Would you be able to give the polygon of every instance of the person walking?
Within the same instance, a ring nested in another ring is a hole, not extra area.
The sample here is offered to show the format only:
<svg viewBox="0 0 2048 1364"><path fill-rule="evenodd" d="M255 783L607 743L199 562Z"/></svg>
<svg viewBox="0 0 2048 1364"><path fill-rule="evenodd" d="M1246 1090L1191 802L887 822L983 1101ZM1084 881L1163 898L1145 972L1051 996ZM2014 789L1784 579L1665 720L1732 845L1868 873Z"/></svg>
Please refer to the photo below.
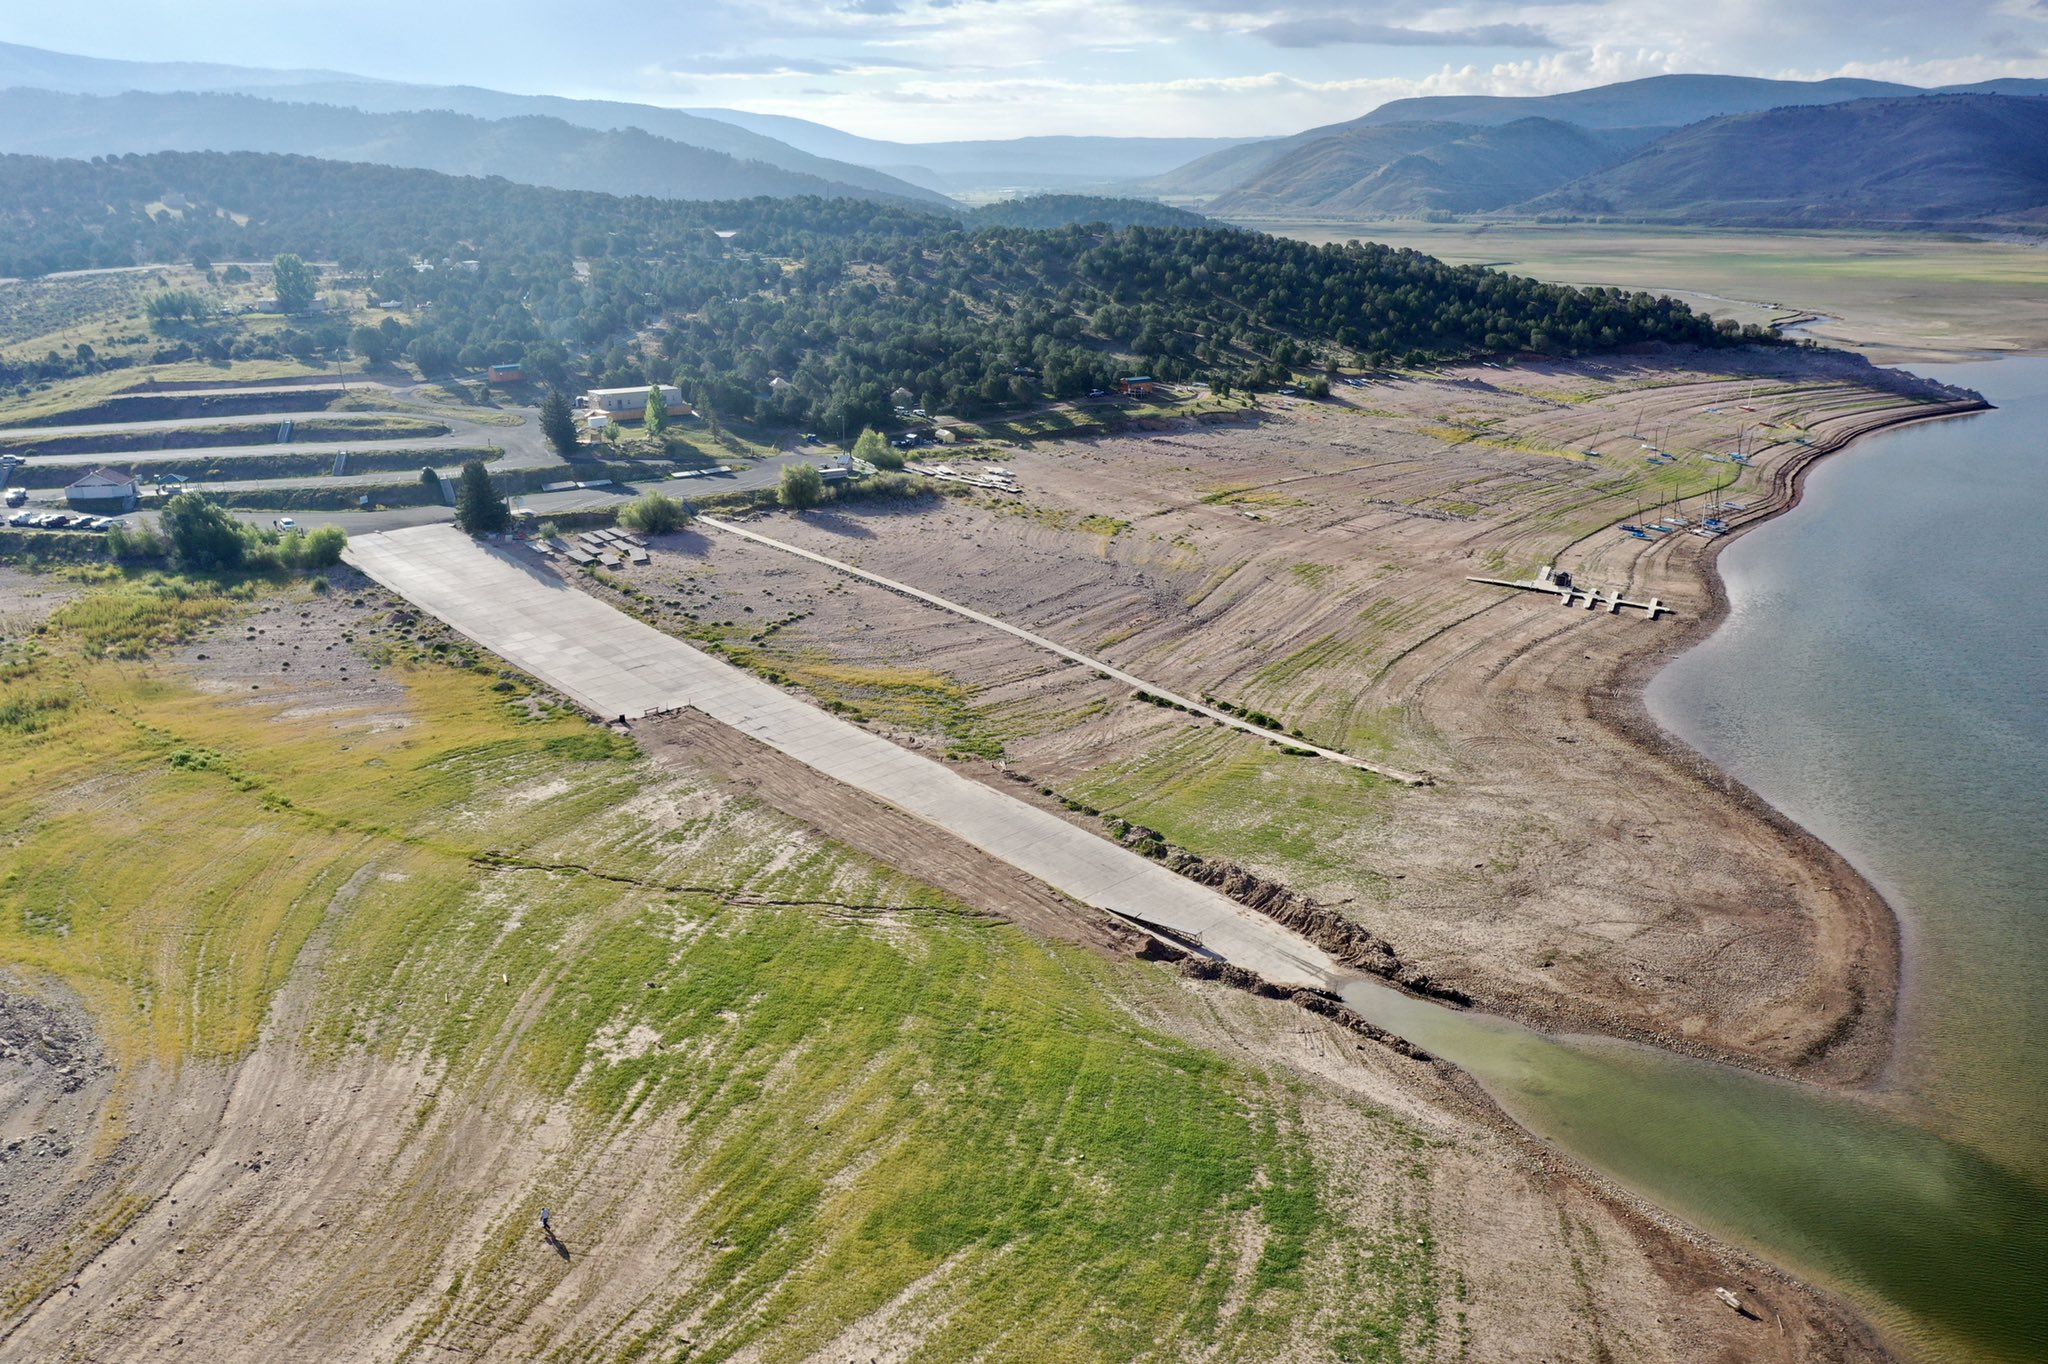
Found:
<svg viewBox="0 0 2048 1364"><path fill-rule="evenodd" d="M552 1237L551 1215L548 1207L543 1207L540 1211L540 1223L546 1236Z"/></svg>

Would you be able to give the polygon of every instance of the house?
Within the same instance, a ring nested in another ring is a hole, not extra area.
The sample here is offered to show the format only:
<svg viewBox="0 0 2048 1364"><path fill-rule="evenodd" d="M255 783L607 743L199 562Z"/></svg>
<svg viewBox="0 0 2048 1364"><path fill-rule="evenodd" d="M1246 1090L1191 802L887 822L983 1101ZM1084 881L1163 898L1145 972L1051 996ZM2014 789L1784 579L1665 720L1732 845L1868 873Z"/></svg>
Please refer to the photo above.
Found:
<svg viewBox="0 0 2048 1364"><path fill-rule="evenodd" d="M509 384L521 382L525 378L521 365L517 363L493 364L488 367L488 383L493 384Z"/></svg>
<svg viewBox="0 0 2048 1364"><path fill-rule="evenodd" d="M913 403L915 396L908 388L900 386L893 390L890 396L892 404L898 408L907 408Z"/></svg>
<svg viewBox="0 0 2048 1364"><path fill-rule="evenodd" d="M1137 397L1150 396L1155 389L1155 380L1149 376L1126 376L1119 380L1119 390L1127 396Z"/></svg>
<svg viewBox="0 0 2048 1364"><path fill-rule="evenodd" d="M135 478L129 473L103 467L94 470L66 487L67 504L76 509L97 513L134 511L138 504L138 490Z"/></svg>
<svg viewBox="0 0 2048 1364"><path fill-rule="evenodd" d="M614 416L639 415L644 412L649 391L654 385L641 385L632 387L593 389L586 393L586 406L593 412L603 412ZM692 411L682 402L680 389L673 385L658 386L671 415L683 415Z"/></svg>

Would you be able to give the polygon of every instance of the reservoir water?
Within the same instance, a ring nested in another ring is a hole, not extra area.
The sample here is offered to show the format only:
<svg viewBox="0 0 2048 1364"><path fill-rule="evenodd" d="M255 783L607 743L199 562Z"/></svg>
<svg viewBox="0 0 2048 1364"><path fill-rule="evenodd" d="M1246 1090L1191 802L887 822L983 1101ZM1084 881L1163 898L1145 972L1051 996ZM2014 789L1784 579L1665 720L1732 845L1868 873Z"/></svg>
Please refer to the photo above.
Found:
<svg viewBox="0 0 2048 1364"><path fill-rule="evenodd" d="M1975 1361L2048 1360L2048 833L2048 383L2048 359L1923 367L1928 374L1984 391L2000 410L1884 432L1816 465L1797 509L1739 538L1719 559L1732 607L1723 627L1656 678L1648 698L1654 717L1834 846L1882 889L1901 917L1908 955L1895 1064L1870 1093L1847 1096L1620 1042L1543 1035L1502 1020L1444 1009L1364 981L1342 991L1362 1013L1471 1072L1518 1122L1653 1202L1851 1298L1908 1358Z"/></svg>

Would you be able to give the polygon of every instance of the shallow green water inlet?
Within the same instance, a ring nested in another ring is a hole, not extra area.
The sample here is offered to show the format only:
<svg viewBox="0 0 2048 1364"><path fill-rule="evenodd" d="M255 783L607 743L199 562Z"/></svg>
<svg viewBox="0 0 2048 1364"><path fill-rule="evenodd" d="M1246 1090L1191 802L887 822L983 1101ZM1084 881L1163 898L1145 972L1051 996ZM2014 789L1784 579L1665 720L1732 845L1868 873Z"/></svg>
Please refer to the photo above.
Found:
<svg viewBox="0 0 2048 1364"><path fill-rule="evenodd" d="M1906 1352L1932 1360L2039 1361L2048 1341L2048 1192L1974 1152L1854 1099L1628 1043L1540 1034L1498 1017L1450 1009L1401 994L1375 982L1354 982L1340 992L1359 1013L1472 1074L1514 1119L1555 1146L1685 1220L1853 1297Z"/></svg>

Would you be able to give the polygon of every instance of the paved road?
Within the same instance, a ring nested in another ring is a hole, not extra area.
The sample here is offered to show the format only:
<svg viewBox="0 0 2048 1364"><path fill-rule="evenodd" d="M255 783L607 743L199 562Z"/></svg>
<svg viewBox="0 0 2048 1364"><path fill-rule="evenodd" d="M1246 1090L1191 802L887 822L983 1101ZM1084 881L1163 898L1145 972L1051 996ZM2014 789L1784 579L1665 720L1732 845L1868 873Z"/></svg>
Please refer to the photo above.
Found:
<svg viewBox="0 0 2048 1364"><path fill-rule="evenodd" d="M1212 953L1282 983L1327 987L1344 973L1325 953L1270 920L1131 851L850 724L652 628L579 590L525 555L479 544L448 526L426 526L353 538L345 558L369 576L601 716L639 716L651 710L690 706L839 781L872 794L1087 904L1196 938Z"/></svg>
<svg viewBox="0 0 2048 1364"><path fill-rule="evenodd" d="M1143 691L1161 697L1205 717L1263 739L1279 739L1286 744L1311 751L1326 759L1412 785L1426 784L1428 779L1328 749L1297 737L1282 735L1123 671L1102 660L1077 651L1021 627L912 586L710 516L702 516L698 522L723 533L776 549L880 586L1008 634Z"/></svg>

